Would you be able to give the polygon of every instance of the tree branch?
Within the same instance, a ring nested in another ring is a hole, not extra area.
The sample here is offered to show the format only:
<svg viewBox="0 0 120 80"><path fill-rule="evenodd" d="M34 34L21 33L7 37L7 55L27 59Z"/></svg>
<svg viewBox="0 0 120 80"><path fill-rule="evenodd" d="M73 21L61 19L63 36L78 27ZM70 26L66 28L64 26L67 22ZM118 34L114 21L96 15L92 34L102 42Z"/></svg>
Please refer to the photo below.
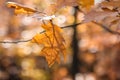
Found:
<svg viewBox="0 0 120 80"><path fill-rule="evenodd" d="M112 34L115 34L120 35L120 32L114 31L105 26L105 25L92 21L94 23L98 25L102 28L108 32ZM67 26L62 27L63 29L66 28L76 26L81 24L83 23L78 23L76 24L75 24Z"/></svg>
<svg viewBox="0 0 120 80"><path fill-rule="evenodd" d="M120 35L120 33L116 31L111 30L107 27L104 25L93 21L93 23L98 24L96 25L100 25L100 27L104 29L108 32L112 34L115 34ZM27 40L23 40L11 41L0 41L0 43L10 43L13 44L11 43L15 44L19 43L28 42L32 40L33 39L29 39ZM62 29L70 27L74 27L83 23L77 23L75 24L61 27ZM42 31L41 33L40 31L40 34L45 32L46 31Z"/></svg>
<svg viewBox="0 0 120 80"><path fill-rule="evenodd" d="M14 41L0 41L0 43L14 43L15 44L19 43L28 42L32 40L30 39L26 40L22 40Z"/></svg>
<svg viewBox="0 0 120 80"><path fill-rule="evenodd" d="M83 23L76 23L76 24L65 26L60 28L62 28L62 29L75 26L82 24Z"/></svg>
<svg viewBox="0 0 120 80"><path fill-rule="evenodd" d="M114 34L120 35L120 32L114 31L110 29L104 25L93 21L93 23L94 23L98 25L102 28L109 32L109 33Z"/></svg>

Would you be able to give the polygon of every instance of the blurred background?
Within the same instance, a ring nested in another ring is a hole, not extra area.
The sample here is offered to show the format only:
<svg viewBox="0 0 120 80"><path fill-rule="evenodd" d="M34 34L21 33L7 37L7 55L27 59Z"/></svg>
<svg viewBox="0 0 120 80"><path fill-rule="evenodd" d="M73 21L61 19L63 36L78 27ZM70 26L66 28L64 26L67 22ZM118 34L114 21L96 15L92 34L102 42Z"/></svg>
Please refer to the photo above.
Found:
<svg viewBox="0 0 120 80"><path fill-rule="evenodd" d="M39 56L42 47L43 46L28 42L14 44L4 43L0 43L0 80L73 80L72 78L72 74L71 69L73 57L72 43L73 33L74 31L72 27L68 27L63 29L63 35L65 39L66 43L67 51L67 63L55 64L50 68L49 68L46 61L44 57ZM79 50L77 56L78 54L78 71L75 76L75 80L120 80L120 40L118 35L115 35L108 32L95 23L89 22L90 23L81 24L77 26L77 33L76 35L78 40L78 44ZM22 4L28 7L37 9L37 10L41 11L45 10L48 6L54 2L56 1L54 0L0 0L0 41L11 41L24 40L28 40L32 38L35 34L43 31L44 30L40 27L41 21L38 20L34 18L27 16L15 16L12 9L7 8L6 6L6 2L11 1ZM72 7L66 7L61 9L55 14L56 18L53 19L53 22L61 27L74 24L75 18L75 9ZM82 12L78 12L77 16L78 22L80 22L84 19L84 15Z"/></svg>

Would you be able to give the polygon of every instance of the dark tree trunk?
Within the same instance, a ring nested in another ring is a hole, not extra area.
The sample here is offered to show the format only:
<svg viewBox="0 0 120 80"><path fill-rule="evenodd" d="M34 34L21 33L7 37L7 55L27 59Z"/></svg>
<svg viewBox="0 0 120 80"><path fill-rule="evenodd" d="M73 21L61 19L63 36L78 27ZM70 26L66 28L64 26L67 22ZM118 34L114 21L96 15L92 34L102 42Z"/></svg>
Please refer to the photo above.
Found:
<svg viewBox="0 0 120 80"><path fill-rule="evenodd" d="M74 25L73 28L74 29L73 38L72 44L73 50L73 55L72 68L71 66L72 70L71 68L72 72L73 80L75 80L75 77L76 73L80 72L79 71L78 66L79 68L79 62L80 64L78 57L79 50L78 45L77 32L77 27L78 26ZM75 13L74 14L75 20L74 24L75 24L76 24L77 20L77 13L78 7L75 7Z"/></svg>

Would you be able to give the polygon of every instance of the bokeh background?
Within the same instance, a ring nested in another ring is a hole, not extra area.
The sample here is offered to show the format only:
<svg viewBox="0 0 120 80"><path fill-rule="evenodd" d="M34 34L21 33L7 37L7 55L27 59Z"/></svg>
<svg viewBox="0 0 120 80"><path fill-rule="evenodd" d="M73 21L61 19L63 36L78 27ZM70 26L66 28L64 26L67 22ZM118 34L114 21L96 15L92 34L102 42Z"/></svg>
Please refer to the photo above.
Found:
<svg viewBox="0 0 120 80"><path fill-rule="evenodd" d="M65 63L57 64L57 63L50 68L48 66L46 61L44 57L39 56L41 50L43 46L28 42L21 42L16 44L12 43L0 43L0 80L72 80L72 74L71 69L73 57L72 42L73 35L73 31L74 31L72 27L68 27L63 29L63 35L66 41L67 53L67 62ZM96 24L91 22L87 23L81 24L77 26L77 34L76 34L78 41L79 52L78 53L78 59L80 63L78 66L78 72L75 77L75 80L120 80L120 40L118 35L112 34L107 31ZM6 2L11 1L13 1L24 5L31 8L34 8L40 11L44 11L49 5L55 2L55 0L0 0L0 41L10 41L27 40L31 39L34 35L38 33L43 31L43 29L39 26L41 25L41 21L36 19L29 16L21 15L23 16L15 16L12 9L7 8L6 6ZM75 20L75 16L74 15L75 9L72 7L64 7L66 8L61 8L56 14L55 12L56 18L53 19L54 24L56 24L62 27L73 24ZM77 16L78 22L80 22L84 19L84 15L82 12L78 12Z"/></svg>

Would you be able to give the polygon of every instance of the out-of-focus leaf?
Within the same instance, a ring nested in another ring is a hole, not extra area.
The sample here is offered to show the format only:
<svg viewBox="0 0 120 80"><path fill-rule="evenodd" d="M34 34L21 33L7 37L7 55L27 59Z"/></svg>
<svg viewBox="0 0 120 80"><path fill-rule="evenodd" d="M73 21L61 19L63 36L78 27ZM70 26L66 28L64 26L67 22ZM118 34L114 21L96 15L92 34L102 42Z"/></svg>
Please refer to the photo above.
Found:
<svg viewBox="0 0 120 80"><path fill-rule="evenodd" d="M86 13L85 14L83 23L84 22L89 22L93 21L98 22L104 25L109 27L114 26L115 28L114 29L115 31L118 26L119 29L119 10L120 6L119 3L120 1L112 1L108 2L104 1L105 2L100 3L97 7L90 11ZM116 25L117 27L115 27Z"/></svg>
<svg viewBox="0 0 120 80"><path fill-rule="evenodd" d="M51 15L55 14L58 9L58 6L55 4L50 4L44 11L44 13L48 14L46 15Z"/></svg>
<svg viewBox="0 0 120 80"><path fill-rule="evenodd" d="M113 16L114 17L115 17L119 14L117 12L107 11L101 11L91 10L90 12L86 13L84 18L85 18L83 22L87 22L94 21L98 22L101 21L107 17Z"/></svg>
<svg viewBox="0 0 120 80"><path fill-rule="evenodd" d="M81 8L85 8L85 10L90 10L90 9L94 4L94 0L77 0L77 1L80 7L81 5Z"/></svg>
<svg viewBox="0 0 120 80"><path fill-rule="evenodd" d="M13 2L7 2L7 7L12 8L14 8L14 13L15 15L22 14L27 14L28 15L36 13L42 13L34 9L26 7L17 3Z"/></svg>
<svg viewBox="0 0 120 80"><path fill-rule="evenodd" d="M85 14L85 18L84 22L96 21L98 21L96 22L101 21L107 17L112 17L110 16L115 17L118 15L117 9L116 11L115 8L118 8L120 6L119 1L111 1L109 2L105 1L101 3L100 3L97 8L95 8L92 10L86 13Z"/></svg>
<svg viewBox="0 0 120 80"><path fill-rule="evenodd" d="M57 0L55 4L50 4L44 11L44 13L51 15L52 15L58 11L60 9L65 7L66 6L81 6L81 8L88 11L89 9L90 11L90 9L94 4L94 0Z"/></svg>
<svg viewBox="0 0 120 80"><path fill-rule="evenodd" d="M77 6L78 5L77 0L57 0L57 3L58 7L71 6Z"/></svg>
<svg viewBox="0 0 120 80"><path fill-rule="evenodd" d="M112 1L106 2L107 1L102 2L99 6L104 10L112 10L110 11L118 12L118 17L120 14L120 3L119 5L120 1L120 0L114 0L116 1Z"/></svg>
<svg viewBox="0 0 120 80"><path fill-rule="evenodd" d="M44 11L44 13L49 14L47 15L52 15L56 13L59 9L64 8L66 6L77 6L78 4L77 5L77 0L57 0L54 4L50 4Z"/></svg>
<svg viewBox="0 0 120 80"><path fill-rule="evenodd" d="M105 1L100 4L101 7L105 7L111 9L111 10L117 8L119 8L120 6L120 0L115 0L117 1L111 1L107 2Z"/></svg>
<svg viewBox="0 0 120 80"><path fill-rule="evenodd" d="M32 42L38 43L39 44L43 44L44 46L44 47L41 51L40 55L45 57L47 61L49 66L51 66L56 62L60 63L60 54L63 54L64 58L65 61L66 59L66 49L64 43L65 42L63 37L62 36L61 31L63 30L61 28L56 25L52 24L53 23L49 23L47 24L43 24L42 27L47 31L41 34L37 34L33 37Z"/></svg>

